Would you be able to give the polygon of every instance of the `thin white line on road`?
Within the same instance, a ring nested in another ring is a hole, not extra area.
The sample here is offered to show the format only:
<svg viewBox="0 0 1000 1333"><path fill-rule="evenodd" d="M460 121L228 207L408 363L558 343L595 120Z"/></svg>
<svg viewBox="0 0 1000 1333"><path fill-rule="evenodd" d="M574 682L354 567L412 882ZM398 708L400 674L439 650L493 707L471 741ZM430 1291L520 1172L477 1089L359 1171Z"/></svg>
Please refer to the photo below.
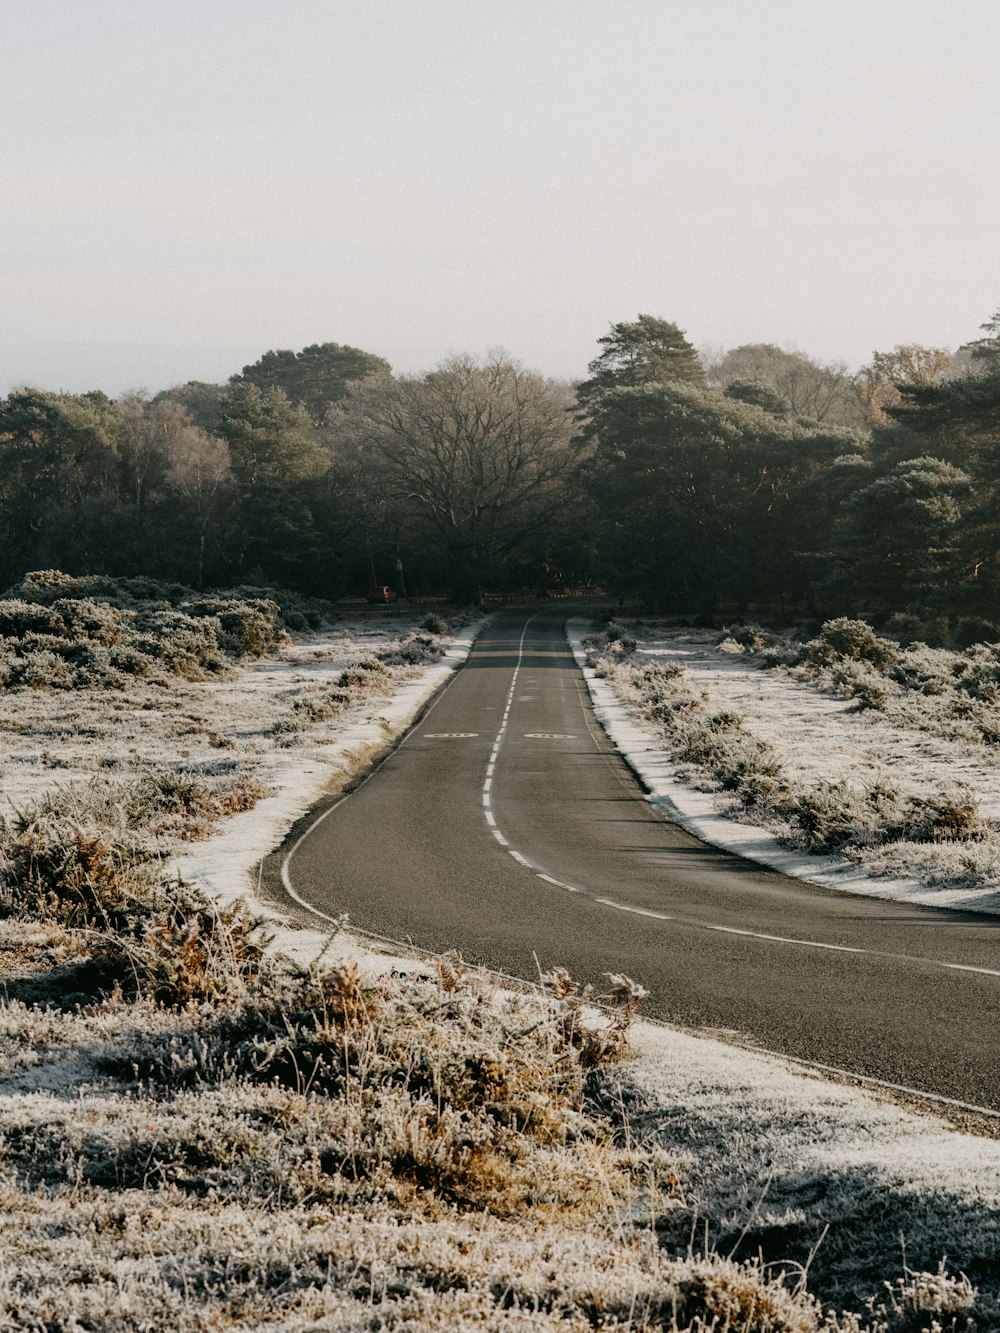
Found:
<svg viewBox="0 0 1000 1333"><path fill-rule="evenodd" d="M496 829L496 822L491 810L487 809L485 812L485 818L488 825L492 828Z"/></svg>
<svg viewBox="0 0 1000 1333"><path fill-rule="evenodd" d="M995 976L1000 976L1000 970L991 969L969 965L947 962L943 962L938 965L951 970L970 972L986 975Z"/></svg>
<svg viewBox="0 0 1000 1333"><path fill-rule="evenodd" d="M553 885L564 889L572 893L581 893L580 889L546 874L538 871L537 877Z"/></svg>
<svg viewBox="0 0 1000 1333"><path fill-rule="evenodd" d="M593 896L591 901L617 910L659 920L676 922L680 927L727 934L808 948L923 964L927 966L991 976L1000 976L1000 970L954 963L911 955L898 955L880 951L784 936L698 921L671 915L606 898ZM546 876L539 876L563 888L571 887ZM585 890L576 890L586 894Z"/></svg>
<svg viewBox="0 0 1000 1333"><path fill-rule="evenodd" d="M623 911L660 920L669 921L677 920L675 917L653 910L623 904L611 899L596 896L593 901L599 904ZM581 890L574 890L581 893Z"/></svg>
<svg viewBox="0 0 1000 1333"><path fill-rule="evenodd" d="M868 954L872 952L861 948L780 936L738 928L708 923L698 923L701 928L717 932L737 935L783 943L797 944L807 947L823 949L839 952L859 954Z"/></svg>
<svg viewBox="0 0 1000 1333"><path fill-rule="evenodd" d="M526 868L533 869L531 863L519 852L513 848L508 848L508 854L520 864Z"/></svg>

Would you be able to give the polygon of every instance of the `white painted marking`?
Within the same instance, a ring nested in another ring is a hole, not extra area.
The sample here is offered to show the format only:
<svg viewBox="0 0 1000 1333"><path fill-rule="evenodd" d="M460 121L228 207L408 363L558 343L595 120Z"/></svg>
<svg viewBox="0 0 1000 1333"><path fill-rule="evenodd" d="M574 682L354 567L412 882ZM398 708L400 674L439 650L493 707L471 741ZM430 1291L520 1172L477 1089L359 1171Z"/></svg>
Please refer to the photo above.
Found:
<svg viewBox="0 0 1000 1333"><path fill-rule="evenodd" d="M510 856L523 866L530 869L532 864L519 852L513 848L509 848L508 852Z"/></svg>
<svg viewBox="0 0 1000 1333"><path fill-rule="evenodd" d="M538 878L554 886L562 888L572 893L581 893L580 889L546 874L539 872L537 875Z"/></svg>
<svg viewBox="0 0 1000 1333"><path fill-rule="evenodd" d="M571 734L542 732L537 733L525 733L524 737L530 739L576 739L575 735Z"/></svg>
<svg viewBox="0 0 1000 1333"><path fill-rule="evenodd" d="M485 818L488 825L492 828L496 829L496 822L491 810L487 809L485 812Z"/></svg>
<svg viewBox="0 0 1000 1333"><path fill-rule="evenodd" d="M466 732L453 732L449 733L424 733L425 739L447 739L470 738L476 737L480 733Z"/></svg>
<svg viewBox="0 0 1000 1333"><path fill-rule="evenodd" d="M743 929L713 924L699 924L701 928L717 932L737 935L776 942L801 945L801 946L857 954L864 954L872 952L861 948L786 937Z"/></svg>
<svg viewBox="0 0 1000 1333"><path fill-rule="evenodd" d="M614 900L596 896L592 901L619 910L660 920L675 920L676 918L650 909L646 909L620 903Z"/></svg>
<svg viewBox="0 0 1000 1333"><path fill-rule="evenodd" d="M702 930L748 937L765 941L794 945L802 947L910 962L951 970L956 970L990 976L1000 976L1000 970L947 962L940 960L915 956L890 954L885 952L791 937L787 937L761 932L686 919L606 898L593 896L592 901L617 910L661 920L677 922L682 928Z"/></svg>
<svg viewBox="0 0 1000 1333"><path fill-rule="evenodd" d="M492 783L492 777L487 776L483 789L484 797L489 793ZM488 803L489 802L484 799L484 803Z"/></svg>
<svg viewBox="0 0 1000 1333"><path fill-rule="evenodd" d="M977 973L983 975L996 976L1000 976L1000 970L991 969L969 965L958 964L956 963L942 962L939 966L952 970Z"/></svg>

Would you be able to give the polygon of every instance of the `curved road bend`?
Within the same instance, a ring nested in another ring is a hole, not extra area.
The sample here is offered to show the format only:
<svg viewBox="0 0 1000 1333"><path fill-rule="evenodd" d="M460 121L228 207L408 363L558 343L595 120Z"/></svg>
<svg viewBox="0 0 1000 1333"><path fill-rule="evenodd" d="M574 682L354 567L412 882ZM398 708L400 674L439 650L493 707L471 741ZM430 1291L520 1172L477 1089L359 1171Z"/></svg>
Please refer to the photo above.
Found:
<svg viewBox="0 0 1000 1333"><path fill-rule="evenodd" d="M753 1042L804 1059L980 1106L1000 1109L1000 919L926 909L827 890L782 876L702 843L656 813L595 719L584 682L565 643L562 612L505 613L486 628L466 663L397 750L361 786L291 845L286 872L296 895L332 917L346 910L357 927L437 951L456 946L468 960L528 978L559 963L579 978L597 980L604 971L626 971L651 991L643 1012L678 1023L734 1030Z"/></svg>

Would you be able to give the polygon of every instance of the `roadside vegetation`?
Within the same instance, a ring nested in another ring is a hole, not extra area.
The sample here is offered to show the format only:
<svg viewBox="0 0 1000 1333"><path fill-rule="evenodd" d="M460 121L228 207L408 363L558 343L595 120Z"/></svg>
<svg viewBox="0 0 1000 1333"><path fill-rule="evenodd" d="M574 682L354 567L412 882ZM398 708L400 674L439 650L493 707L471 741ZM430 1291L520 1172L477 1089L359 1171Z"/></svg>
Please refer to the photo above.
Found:
<svg viewBox="0 0 1000 1333"><path fill-rule="evenodd" d="M8 994L0 1008L0 1120L7 1262L0 1285L0 1326L23 1329L395 1329L728 1330L733 1333L971 1329L990 1307L960 1275L908 1273L857 1316L825 1313L796 1269L689 1250L695 1220L668 1146L635 1137L615 1070L643 992L624 976L609 976L599 996L556 968L533 993L502 992L449 956L407 972L364 974L351 962L302 968L267 950L268 928L240 904L222 908L81 829L44 865L6 837L0 939Z"/></svg>
<svg viewBox="0 0 1000 1333"><path fill-rule="evenodd" d="M725 1219L699 1215L667 1134L641 1131L620 1063L643 992L624 976L609 976L593 991L558 968L522 994L499 988L452 957L421 964L292 963L274 944L277 923L231 892L222 897L178 874L178 854L227 838L226 823L261 805L301 762L386 707L397 688L439 660L458 616L309 631L267 647L268 657L230 649L224 669L193 680L183 673L91 688L66 690L10 683L0 696L8 721L28 719L30 750L14 752L19 793L0 819L0 1175L7 1221L0 1326L21 1329L462 1328L792 1331L962 1329L988 1317L990 1297L956 1272L903 1272L886 1256L893 1289L836 1290L858 1313L835 1316L811 1293L799 1253L772 1265L691 1242L704 1222L723 1232ZM167 719L185 756L167 748L165 730L137 770L128 753L133 733L103 733L100 753L52 778L57 751L72 749L87 707L113 712L118 698L127 727L146 714ZM71 606L91 601L106 619L139 608L150 591L44 576L21 587L71 622ZM246 699L262 690L247 734Z"/></svg>
<svg viewBox="0 0 1000 1333"><path fill-rule="evenodd" d="M786 760L787 733L748 719L681 665L650 625L652 647L642 646L632 632L610 618L601 634L588 640L591 663L641 719L662 736L682 775L719 793L728 814L769 827L784 843L811 853L835 853L857 861L875 873L909 873L933 883L993 883L1000 871L1000 827L982 812L976 791L959 781L913 789L914 774L871 765L866 777L837 775L818 753L810 766ZM921 643L905 647L876 633L865 622L842 618L825 623L812 638L799 639L743 623L705 640L704 655L747 656L755 665L823 693L854 701L854 707L903 732L926 732L975 747L990 745L1000 720L1000 658L995 645L977 644L962 652L930 649Z"/></svg>

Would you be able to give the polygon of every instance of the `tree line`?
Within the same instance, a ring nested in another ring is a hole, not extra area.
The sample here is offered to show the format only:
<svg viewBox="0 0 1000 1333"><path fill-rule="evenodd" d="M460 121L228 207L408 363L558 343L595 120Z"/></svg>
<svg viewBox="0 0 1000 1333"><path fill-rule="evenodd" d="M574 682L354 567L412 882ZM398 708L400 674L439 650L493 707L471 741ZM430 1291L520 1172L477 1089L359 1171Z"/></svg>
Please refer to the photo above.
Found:
<svg viewBox="0 0 1000 1333"><path fill-rule="evenodd" d="M221 385L193 382L150 395L65 394L20 387L0 401L0 580L13 585L29 568L58 567L72 573L145 574L198 587L270 582L331 598L385 581L404 594L438 592L462 599L515 590L539 593L596 580L614 594L657 610L701 617L769 611L775 614L998 618L996 489L1000 472L1000 312L959 352L909 345L878 353L858 373L765 343L699 354L674 322L646 315L610 326L583 380L574 386L544 378L504 356L452 357L424 375L396 375L378 355L334 343L269 352Z"/></svg>

